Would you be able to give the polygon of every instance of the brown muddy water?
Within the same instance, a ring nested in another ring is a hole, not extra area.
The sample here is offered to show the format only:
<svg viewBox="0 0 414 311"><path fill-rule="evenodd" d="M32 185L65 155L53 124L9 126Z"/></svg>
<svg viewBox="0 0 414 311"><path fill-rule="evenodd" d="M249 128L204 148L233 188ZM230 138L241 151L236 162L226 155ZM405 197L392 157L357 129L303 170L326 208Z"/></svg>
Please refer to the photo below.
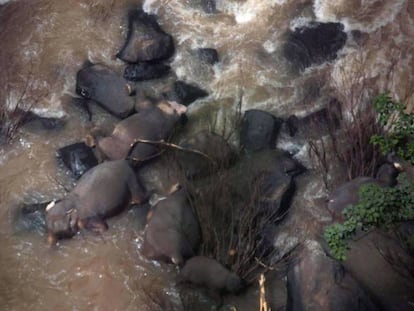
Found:
<svg viewBox="0 0 414 311"><path fill-rule="evenodd" d="M63 197L74 182L56 162L55 153L57 148L82 140L92 126L103 125L110 129L116 121L97 108L92 122L88 122L80 111L71 106L70 98L74 95L76 73L84 61L101 62L122 73L123 63L114 57L122 45L126 32L126 13L129 8L142 5L146 11L157 14L163 29L174 37L177 51L171 65L178 77L198 84L210 92L210 96L193 104L189 110L189 117L210 102L238 102L240 90L244 90L243 110L255 108L267 110L277 115L304 114L324 104L328 99L357 84L364 84L367 96L389 89L398 99L414 104L414 64L412 39L414 35L414 2L410 0L381 1L317 0L217 0L218 14L204 14L197 0L148 0L144 2L123 0L63 1L39 0L0 1L0 57L1 87L5 88L0 104L11 107L22 97L24 105L44 116L64 118L64 128L49 130L33 125L23 127L9 145L3 145L0 154L0 310L167 310L152 301L155 293L179 309L180 301L175 284L175 267L145 260L140 253L142 234L142 216L134 209L109 221L110 229L101 236L86 233L60 243L58 249L49 249L41 232L17 232L13 220L17 209L24 203L35 203ZM280 54L285 32L311 20L343 22L350 39L335 62L310 68L300 74L291 71ZM191 60L189 50L198 47L213 47L219 51L220 63L211 68L200 67ZM258 310L257 289L252 289L251 295L229 301L240 310ZM219 120L212 130L225 131ZM225 119L226 112L224 107L216 117ZM212 126L200 123L199 127Z"/></svg>

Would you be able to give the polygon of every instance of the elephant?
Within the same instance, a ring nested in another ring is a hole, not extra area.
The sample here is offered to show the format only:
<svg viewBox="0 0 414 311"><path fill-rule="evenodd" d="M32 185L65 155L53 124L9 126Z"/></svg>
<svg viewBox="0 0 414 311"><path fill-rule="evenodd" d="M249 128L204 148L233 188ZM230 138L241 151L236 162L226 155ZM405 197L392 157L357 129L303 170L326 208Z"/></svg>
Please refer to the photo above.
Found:
<svg viewBox="0 0 414 311"><path fill-rule="evenodd" d="M155 145L144 143L139 143L132 147L136 139L142 139L154 141L160 141L168 138L177 122L186 111L186 107L176 103L163 100L123 120L118 123L110 136L97 139L97 148L107 158L111 160L116 160L125 159L129 156L138 161L142 161L152 156L156 153L157 149Z"/></svg>
<svg viewBox="0 0 414 311"><path fill-rule="evenodd" d="M178 189L171 193L166 197L160 199L149 213L149 219L144 231L144 240L142 250L143 255L149 259L169 261L177 265L181 266L186 258L193 256L201 238L200 228L198 220L187 200L187 192L183 189Z"/></svg>
<svg viewBox="0 0 414 311"><path fill-rule="evenodd" d="M83 97L92 100L96 102L111 113L120 118L124 118L133 113L135 106L135 100L133 96L135 89L124 78L109 68L101 64L96 64L86 63L82 69L78 71L76 79L76 92Z"/></svg>
<svg viewBox="0 0 414 311"><path fill-rule="evenodd" d="M237 294L244 288L244 281L235 273L230 271L214 259L203 256L196 256L188 259L180 272L178 278L178 282L189 282L198 285L203 286L212 291L215 291L221 294L224 293L228 293Z"/></svg>
<svg viewBox="0 0 414 311"><path fill-rule="evenodd" d="M102 162L85 173L79 180L76 186L66 197L59 201L50 203L46 208L46 224L48 235L48 243L52 245L56 244L57 240L63 238L69 238L75 235L80 229L86 229L100 233L107 230L108 226L105 220L121 212L129 203L134 204L141 204L146 198L144 190L136 178L135 173L128 161L124 160Z"/></svg>
<svg viewBox="0 0 414 311"><path fill-rule="evenodd" d="M376 184L380 186L387 187L395 186L397 182L396 179L398 175L398 171L392 164L386 163L379 168L375 178L369 177L364 176L358 177L348 182L343 184L333 191L330 195L328 201L328 208L333 214L341 215L342 210L348 206L356 204L359 202L359 190L363 185L368 184Z"/></svg>

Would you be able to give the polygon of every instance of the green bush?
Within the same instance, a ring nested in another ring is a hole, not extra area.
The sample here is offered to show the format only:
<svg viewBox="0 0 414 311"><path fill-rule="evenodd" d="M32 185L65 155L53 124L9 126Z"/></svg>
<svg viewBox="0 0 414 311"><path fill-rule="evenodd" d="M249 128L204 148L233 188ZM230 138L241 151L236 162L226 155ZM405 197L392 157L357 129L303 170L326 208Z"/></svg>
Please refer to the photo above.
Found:
<svg viewBox="0 0 414 311"><path fill-rule="evenodd" d="M399 184L395 187L382 187L375 184L366 184L361 187L359 193L360 199L358 204L348 206L343 211L346 220L342 223L337 223L327 227L324 234L326 240L333 256L339 260L346 260L346 252L349 248L348 244L348 240L355 236L358 232L365 232L375 228L382 228L391 229L397 224L403 221L409 220L414 218L414 183L408 180L405 173L399 176Z"/></svg>
<svg viewBox="0 0 414 311"><path fill-rule="evenodd" d="M414 215L414 183L408 180L405 174L401 174L397 186L392 188L388 187L383 187L373 184L367 184L362 186L359 191L359 204L348 206L342 211L346 220L342 223L337 223L327 227L325 230L324 235L333 256L339 260L345 260L346 256L346 252L349 248L348 241L359 232L367 231L375 228L390 228L403 221L413 219ZM378 96L374 99L374 105L375 109L378 114L378 123L386 132L382 135L373 135L370 140L373 145L379 147L380 151L385 155L391 152L396 152L399 157L414 164L414 141L411 140L414 136L414 116L405 112L405 105L399 102L393 101L389 95L385 93ZM408 245L412 242L407 241Z"/></svg>
<svg viewBox="0 0 414 311"><path fill-rule="evenodd" d="M378 121L381 126L385 128L389 127L389 128L384 135L373 135L370 141L373 145L378 146L384 155L389 153L395 151L399 157L412 163L414 163L414 141L411 140L414 135L414 115L406 113L405 110L406 106L402 103L397 102L392 100L389 94L381 94L374 99L374 107L378 114Z"/></svg>

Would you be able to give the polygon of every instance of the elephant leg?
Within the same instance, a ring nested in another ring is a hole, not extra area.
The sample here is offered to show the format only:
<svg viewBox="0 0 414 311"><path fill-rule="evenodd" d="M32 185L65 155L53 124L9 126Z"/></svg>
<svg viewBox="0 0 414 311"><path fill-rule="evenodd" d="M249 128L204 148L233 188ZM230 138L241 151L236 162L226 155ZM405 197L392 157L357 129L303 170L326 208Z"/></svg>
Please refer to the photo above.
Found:
<svg viewBox="0 0 414 311"><path fill-rule="evenodd" d="M78 223L79 228L84 229L97 233L102 233L107 230L108 230L108 226L106 222L101 218L96 216L96 217L89 218L85 220L79 220Z"/></svg>

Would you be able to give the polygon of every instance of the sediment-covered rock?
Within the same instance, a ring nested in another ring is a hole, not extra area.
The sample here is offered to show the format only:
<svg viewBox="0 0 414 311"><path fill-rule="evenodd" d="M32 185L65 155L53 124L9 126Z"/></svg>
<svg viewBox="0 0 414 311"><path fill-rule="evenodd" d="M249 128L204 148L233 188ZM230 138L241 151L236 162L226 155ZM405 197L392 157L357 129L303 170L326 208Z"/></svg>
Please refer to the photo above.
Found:
<svg viewBox="0 0 414 311"><path fill-rule="evenodd" d="M128 31L126 41L117 56L120 59L126 62L132 63L167 59L174 54L174 47L173 38L168 34L164 32L156 20L156 16L147 14L142 9L134 10L129 11L128 20Z"/></svg>

